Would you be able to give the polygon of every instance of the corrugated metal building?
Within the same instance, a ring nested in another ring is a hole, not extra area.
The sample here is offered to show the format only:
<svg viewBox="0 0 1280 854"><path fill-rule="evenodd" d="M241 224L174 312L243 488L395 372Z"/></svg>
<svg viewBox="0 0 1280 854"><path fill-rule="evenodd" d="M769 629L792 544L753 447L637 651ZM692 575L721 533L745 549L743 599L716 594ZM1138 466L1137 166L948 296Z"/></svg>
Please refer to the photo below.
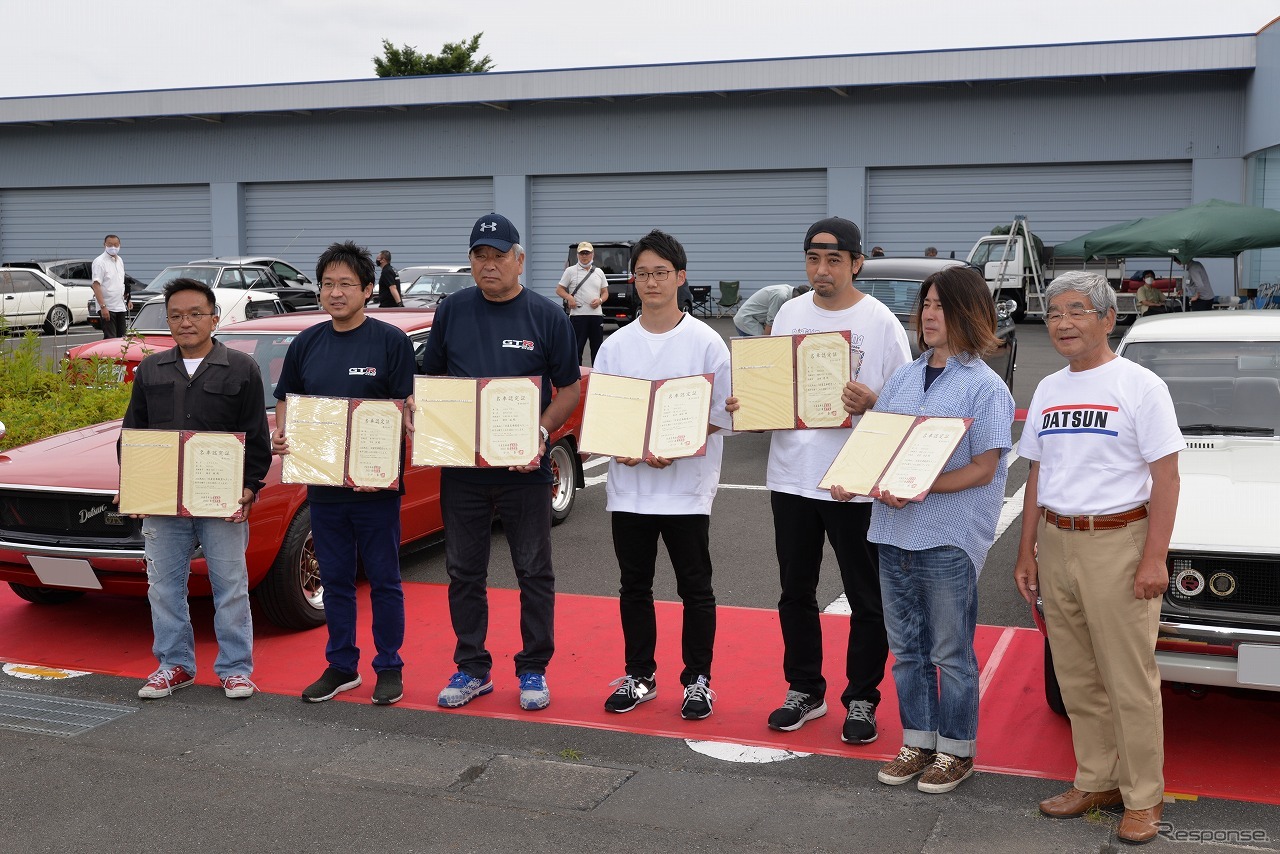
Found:
<svg viewBox="0 0 1280 854"><path fill-rule="evenodd" d="M672 231L689 249L691 282L740 279L745 293L765 284L803 281L801 238L810 222L831 212L863 223L867 244L915 256L929 244L962 257L978 236L1022 213L1049 244L1116 221L1163 213L1212 197L1278 206L1280 189L1280 25L1253 35L1046 46L117 93L0 100L0 258L92 257L106 232L120 233L131 273L146 279L166 265L207 255L275 254L306 268L329 241L350 238L393 253L396 264L464 262L470 223L493 208L517 222L529 253L525 283L547 292L555 287L571 241L633 239L654 226ZM1250 252L1243 265L1245 285L1280 278L1280 252ZM1210 268L1216 281L1232 280L1228 262Z"/></svg>

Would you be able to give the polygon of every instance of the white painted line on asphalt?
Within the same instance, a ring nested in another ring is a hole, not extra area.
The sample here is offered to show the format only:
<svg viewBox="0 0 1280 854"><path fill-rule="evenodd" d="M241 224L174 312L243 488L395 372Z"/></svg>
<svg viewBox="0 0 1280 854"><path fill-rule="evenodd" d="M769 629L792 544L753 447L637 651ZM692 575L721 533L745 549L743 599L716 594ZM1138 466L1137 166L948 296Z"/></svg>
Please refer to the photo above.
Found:
<svg viewBox="0 0 1280 854"><path fill-rule="evenodd" d="M807 753L722 742L692 740L686 739L685 743L694 751L710 757L730 762L763 764L783 761L811 756Z"/></svg>
<svg viewBox="0 0 1280 854"><path fill-rule="evenodd" d="M985 667L981 674L979 684L979 701L981 701L993 679L1000 664L1015 636L1017 629L1013 627L1006 627L994 647Z"/></svg>
<svg viewBox="0 0 1280 854"><path fill-rule="evenodd" d="M584 470L593 469L605 465L609 462L610 458L606 456L596 456L584 462L582 466Z"/></svg>
<svg viewBox="0 0 1280 854"><path fill-rule="evenodd" d="M851 608L849 605L846 594L842 593L839 597L822 610L824 614L832 614L846 616L851 615Z"/></svg>

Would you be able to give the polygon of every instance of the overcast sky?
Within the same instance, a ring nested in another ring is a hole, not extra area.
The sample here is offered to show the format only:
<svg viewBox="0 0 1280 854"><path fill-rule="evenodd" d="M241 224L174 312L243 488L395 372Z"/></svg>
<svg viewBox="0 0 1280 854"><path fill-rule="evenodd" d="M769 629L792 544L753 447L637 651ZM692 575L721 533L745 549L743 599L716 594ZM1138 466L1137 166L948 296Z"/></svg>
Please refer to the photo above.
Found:
<svg viewBox="0 0 1280 854"><path fill-rule="evenodd" d="M805 56L1248 33L1254 33L1280 13L1278 0L883 0L843 3L807 0L453 0L161 0L0 0L7 40L0 56L0 97L369 78L383 38L433 53L443 44L483 31L482 52L491 56L498 71L792 56Z"/></svg>

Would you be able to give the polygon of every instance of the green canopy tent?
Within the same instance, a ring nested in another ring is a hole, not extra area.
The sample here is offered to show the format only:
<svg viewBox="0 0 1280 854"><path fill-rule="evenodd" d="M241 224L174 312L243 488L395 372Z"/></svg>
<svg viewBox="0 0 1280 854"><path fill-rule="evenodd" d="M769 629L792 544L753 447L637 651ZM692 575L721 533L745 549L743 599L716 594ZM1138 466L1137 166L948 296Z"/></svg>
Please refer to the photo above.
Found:
<svg viewBox="0 0 1280 854"><path fill-rule="evenodd" d="M1085 241L1093 239L1103 237L1109 234L1147 221L1146 219L1140 218L1107 226L1058 244L1052 247L1052 257L1059 262L1063 259L1083 259L1100 253L1090 253L1086 255Z"/></svg>
<svg viewBox="0 0 1280 854"><path fill-rule="evenodd" d="M1245 250L1280 246L1280 211L1212 199L1169 214L1136 221L1125 226L1101 229L1081 239L1084 252L1091 256L1112 256L1171 257L1184 264L1197 257L1235 257Z"/></svg>

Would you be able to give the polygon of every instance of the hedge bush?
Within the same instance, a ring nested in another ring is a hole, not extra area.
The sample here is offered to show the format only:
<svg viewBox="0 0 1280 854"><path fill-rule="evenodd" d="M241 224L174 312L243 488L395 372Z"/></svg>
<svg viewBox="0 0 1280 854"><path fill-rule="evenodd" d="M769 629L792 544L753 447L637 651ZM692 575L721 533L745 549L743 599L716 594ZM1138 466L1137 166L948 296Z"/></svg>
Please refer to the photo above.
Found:
<svg viewBox="0 0 1280 854"><path fill-rule="evenodd" d="M22 338L12 342L0 359L0 419L7 431L0 439L0 451L63 432L121 418L129 402L130 384L113 380L110 360L91 363L85 373L102 379L93 383L79 382L52 359L41 353L40 338L35 332L29 332Z"/></svg>

